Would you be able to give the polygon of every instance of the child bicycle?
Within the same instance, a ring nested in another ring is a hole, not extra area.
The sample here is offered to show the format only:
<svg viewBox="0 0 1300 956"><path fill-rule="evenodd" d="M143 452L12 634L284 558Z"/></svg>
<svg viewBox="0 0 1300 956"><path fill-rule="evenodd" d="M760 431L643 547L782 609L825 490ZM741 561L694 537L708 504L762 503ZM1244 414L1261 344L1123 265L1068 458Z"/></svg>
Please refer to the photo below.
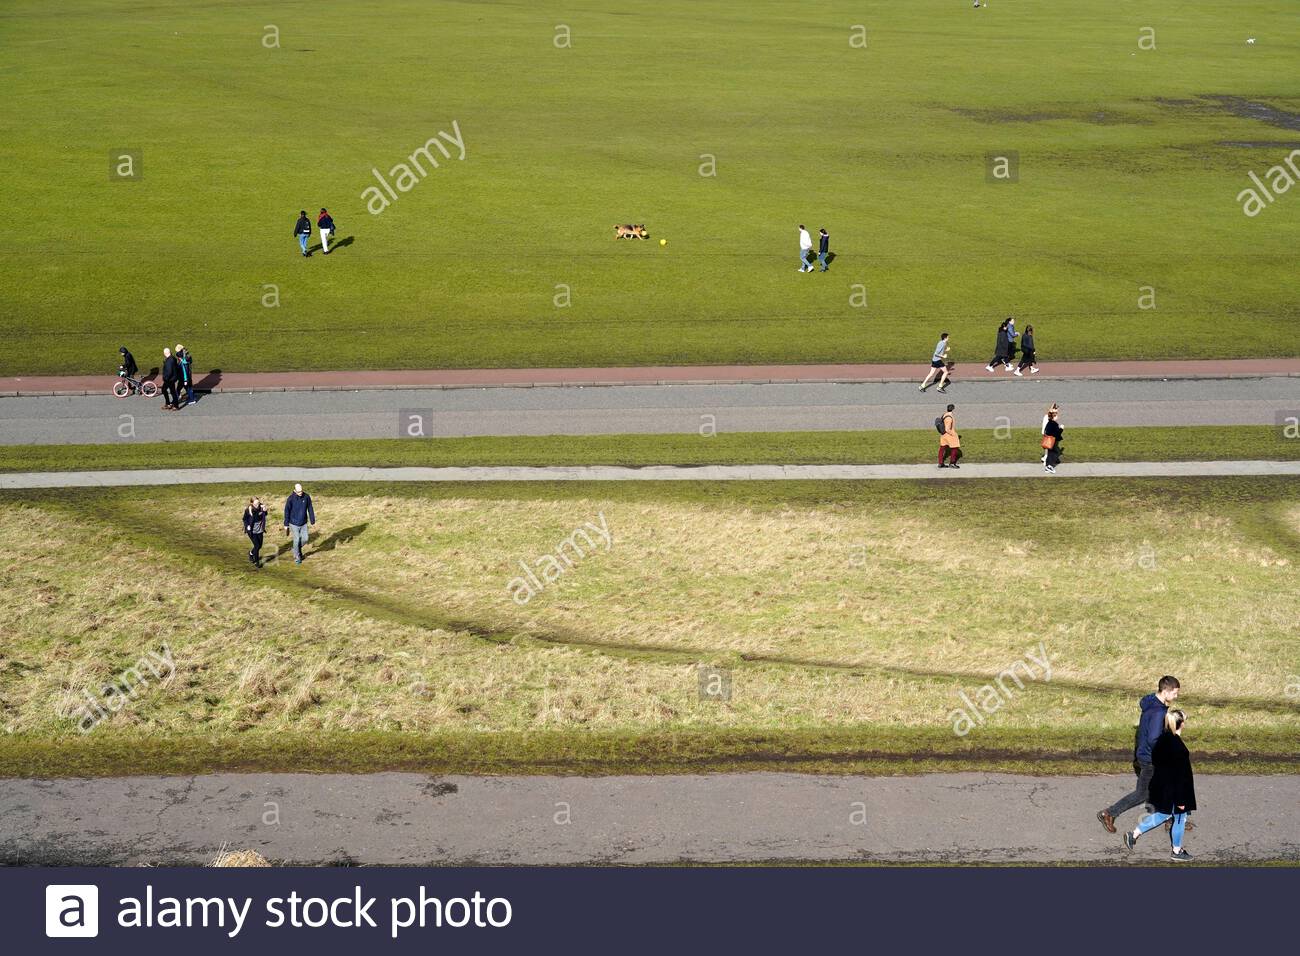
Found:
<svg viewBox="0 0 1300 956"><path fill-rule="evenodd" d="M154 382L146 380L139 380L131 378L126 371L125 366L119 366L118 374L119 378L113 385L111 390L114 396L122 398L134 393L149 398L155 397L158 393L158 387Z"/></svg>

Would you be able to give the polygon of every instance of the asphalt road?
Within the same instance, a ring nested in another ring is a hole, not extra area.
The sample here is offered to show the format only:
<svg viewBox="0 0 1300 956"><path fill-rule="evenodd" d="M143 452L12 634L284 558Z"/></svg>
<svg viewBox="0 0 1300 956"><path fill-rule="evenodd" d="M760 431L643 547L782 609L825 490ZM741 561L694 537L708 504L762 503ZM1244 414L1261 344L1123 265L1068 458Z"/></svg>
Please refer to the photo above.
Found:
<svg viewBox="0 0 1300 956"><path fill-rule="evenodd" d="M1143 837L1132 854L1098 824L1093 814L1131 788L1134 776L1038 777L975 773L882 777L766 773L672 776L431 778L420 774L387 773L370 775L254 774L54 780L0 779L0 863L39 865L189 865L209 862L221 847L256 850L274 862L302 864L447 865L732 863L754 861L863 861L981 863L1166 863L1169 843L1161 828ZM1198 862L1300 861L1300 817L1283 809L1300 806L1300 776L1200 776L1196 780L1199 811L1185 845ZM1120 823L1132 827L1138 814L1129 811Z"/></svg>
<svg viewBox="0 0 1300 956"><path fill-rule="evenodd" d="M1002 378L955 383L944 396L905 383L630 386L363 390L359 391L224 393L209 396L181 412L162 411L158 400L104 396L0 397L0 444L103 444L137 441L320 439L408 437L398 430L409 423L402 410L421 412L425 436L659 433L695 433L710 425L720 432L929 428L934 415L948 402L957 404L962 429L995 428L1003 415L1016 427L1038 427L1044 409L1054 400L1063 406L1067 426L1140 426L1277 424L1280 414L1300 410L1300 378L1105 381L1012 379Z"/></svg>

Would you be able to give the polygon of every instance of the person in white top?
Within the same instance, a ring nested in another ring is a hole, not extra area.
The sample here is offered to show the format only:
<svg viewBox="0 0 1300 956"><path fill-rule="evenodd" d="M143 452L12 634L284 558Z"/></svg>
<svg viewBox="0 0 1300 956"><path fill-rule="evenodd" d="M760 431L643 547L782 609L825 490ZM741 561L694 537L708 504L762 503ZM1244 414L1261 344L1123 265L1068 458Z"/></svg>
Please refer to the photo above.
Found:
<svg viewBox="0 0 1300 956"><path fill-rule="evenodd" d="M800 267L799 272L813 272L813 266L809 260L813 245L812 239L804 224L799 224L799 237L800 251L799 255Z"/></svg>

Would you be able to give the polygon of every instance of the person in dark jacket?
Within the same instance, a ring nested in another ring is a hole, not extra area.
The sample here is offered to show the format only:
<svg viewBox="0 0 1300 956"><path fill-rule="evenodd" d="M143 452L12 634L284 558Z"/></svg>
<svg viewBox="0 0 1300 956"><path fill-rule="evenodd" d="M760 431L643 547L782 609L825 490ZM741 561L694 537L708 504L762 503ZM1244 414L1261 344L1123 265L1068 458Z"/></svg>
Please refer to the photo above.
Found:
<svg viewBox="0 0 1300 956"><path fill-rule="evenodd" d="M335 229L334 221L326 209L322 207L318 219L318 226L320 233L322 243L322 247L324 254L329 254L329 240Z"/></svg>
<svg viewBox="0 0 1300 956"><path fill-rule="evenodd" d="M1146 803L1151 779L1154 772L1152 761L1152 750L1163 730L1166 711L1170 703L1177 699L1181 685L1176 677L1166 675L1159 679L1157 693L1145 695L1139 703L1141 714L1136 732L1133 768L1137 776L1137 783L1134 790L1109 807L1098 812L1097 818L1108 832L1116 833L1115 818L1127 810Z"/></svg>
<svg viewBox="0 0 1300 956"><path fill-rule="evenodd" d="M1034 340L1034 331L1032 325L1027 325L1021 339L1022 358L1017 368L1013 374L1017 376L1023 376L1024 369L1028 368L1031 374L1036 374L1038 370L1036 363L1036 354Z"/></svg>
<svg viewBox="0 0 1300 956"><path fill-rule="evenodd" d="M309 258L308 244L311 233L311 223L305 210L302 210L295 226L293 235L299 240L302 255Z"/></svg>
<svg viewBox="0 0 1300 956"><path fill-rule="evenodd" d="M128 377L135 378L138 372L138 365L131 352L123 345L119 350L121 357L121 366Z"/></svg>
<svg viewBox="0 0 1300 956"><path fill-rule="evenodd" d="M295 564L301 564L303 560L303 547L307 544L309 536L308 524L315 525L315 516L311 497L304 492L301 484L295 484L293 492L287 497L284 508L284 525L286 534L291 536Z"/></svg>
<svg viewBox="0 0 1300 956"><path fill-rule="evenodd" d="M261 568L260 553L263 543L266 524L267 510L258 497L249 498L249 503L243 514L243 526L252 546L249 553L249 560L255 567Z"/></svg>
<svg viewBox="0 0 1300 956"><path fill-rule="evenodd" d="M1002 321L998 329L994 356L986 367L986 371L994 371L996 365L1004 365L1007 371L1011 371L1010 356L1011 343L1008 337L1008 332L1010 325L1010 319Z"/></svg>
<svg viewBox="0 0 1300 956"><path fill-rule="evenodd" d="M178 385L180 377L179 364L169 348L164 348L163 353L164 357L162 367L162 388L164 400L162 407L167 410L178 410Z"/></svg>
<svg viewBox="0 0 1300 956"><path fill-rule="evenodd" d="M1171 709L1166 712L1164 731L1152 748L1152 760L1154 771L1150 784L1149 801L1153 811L1141 819L1133 831L1124 833L1123 842L1127 849L1133 850L1141 835L1171 820L1171 860L1175 862L1191 861L1191 856L1182 845L1188 813L1197 809L1194 786L1194 778L1188 749L1180 737L1186 724L1186 717L1182 710Z"/></svg>
<svg viewBox="0 0 1300 956"><path fill-rule="evenodd" d="M828 271L829 235L825 228L819 229L819 248L817 260L822 272Z"/></svg>
<svg viewBox="0 0 1300 956"><path fill-rule="evenodd" d="M178 343L176 347L175 355L180 369L180 387L184 388L186 404L193 404L194 398L192 372L192 356L184 346Z"/></svg>
<svg viewBox="0 0 1300 956"><path fill-rule="evenodd" d="M1045 472L1054 475L1062 454L1061 445L1063 434L1063 429L1059 422L1059 411L1054 407L1048 413L1048 419L1043 431L1044 444L1048 444L1045 461Z"/></svg>

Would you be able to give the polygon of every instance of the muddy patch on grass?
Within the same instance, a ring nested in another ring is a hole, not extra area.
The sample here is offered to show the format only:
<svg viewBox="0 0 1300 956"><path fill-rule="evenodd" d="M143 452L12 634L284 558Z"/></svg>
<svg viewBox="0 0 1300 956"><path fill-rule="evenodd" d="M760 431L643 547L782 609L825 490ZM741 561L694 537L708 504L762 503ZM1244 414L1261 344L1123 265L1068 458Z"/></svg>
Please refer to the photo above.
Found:
<svg viewBox="0 0 1300 956"><path fill-rule="evenodd" d="M1287 142L1283 141L1239 141L1227 140L1218 142L1217 145L1222 146L1238 148L1283 149L1287 150L1300 148L1300 141Z"/></svg>
<svg viewBox="0 0 1300 956"><path fill-rule="evenodd" d="M1023 110L1003 109L981 109L950 107L949 111L981 123L999 125L999 124L1032 123L1063 120L1087 123L1094 125L1149 125L1151 120L1115 111L1068 109Z"/></svg>
<svg viewBox="0 0 1300 956"><path fill-rule="evenodd" d="M1300 131L1300 113L1261 99L1225 94L1200 94L1191 99L1154 98L1154 102L1164 108L1204 115L1216 115L1229 114L1240 118L1256 120L1274 127ZM1290 143L1268 143L1252 141L1234 141L1220 145L1269 146L1290 147Z"/></svg>

